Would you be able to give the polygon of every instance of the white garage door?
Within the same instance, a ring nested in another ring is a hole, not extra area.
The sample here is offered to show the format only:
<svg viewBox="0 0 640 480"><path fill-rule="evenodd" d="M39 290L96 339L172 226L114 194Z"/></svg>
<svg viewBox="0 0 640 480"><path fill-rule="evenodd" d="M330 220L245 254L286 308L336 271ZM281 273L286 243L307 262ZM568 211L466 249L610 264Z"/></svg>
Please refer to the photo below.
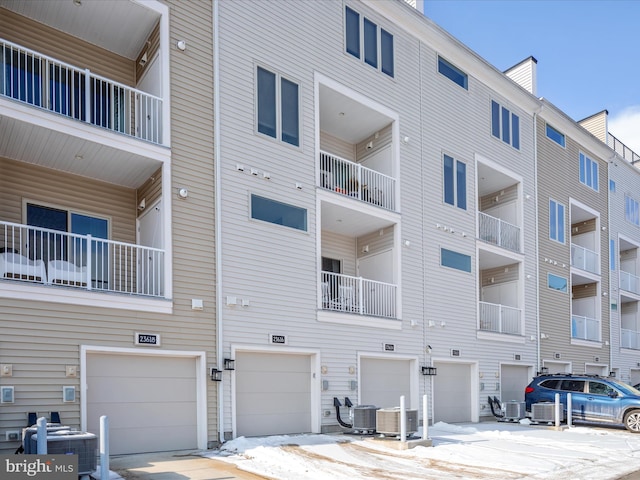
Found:
<svg viewBox="0 0 640 480"><path fill-rule="evenodd" d="M411 373L409 360L397 360L374 358L361 358L360 365L361 396L360 404L365 405L374 405L381 408L388 408L400 406L400 397L404 395L407 408L409 408L411 399L410 393L410 381Z"/></svg>
<svg viewBox="0 0 640 480"><path fill-rule="evenodd" d="M311 355L279 354L248 352L237 352L235 366L236 390L236 427L238 436L260 436L311 432Z"/></svg>
<svg viewBox="0 0 640 480"><path fill-rule="evenodd" d="M106 414L109 418L110 448L112 454L137 453L187 449L197 448L196 424L196 360L192 358L157 356L102 354L89 353L87 357L87 431L99 433L99 417Z"/></svg>
<svg viewBox="0 0 640 480"><path fill-rule="evenodd" d="M515 401L524 402L524 391L530 380L529 369L527 366L507 365L501 365L501 394L500 398L502 402Z"/></svg>
<svg viewBox="0 0 640 480"><path fill-rule="evenodd" d="M471 404L471 365L466 364L437 362L433 365L437 367L437 375L433 377L434 385L434 397L433 401L434 409L434 422L447 422L451 423L472 421Z"/></svg>

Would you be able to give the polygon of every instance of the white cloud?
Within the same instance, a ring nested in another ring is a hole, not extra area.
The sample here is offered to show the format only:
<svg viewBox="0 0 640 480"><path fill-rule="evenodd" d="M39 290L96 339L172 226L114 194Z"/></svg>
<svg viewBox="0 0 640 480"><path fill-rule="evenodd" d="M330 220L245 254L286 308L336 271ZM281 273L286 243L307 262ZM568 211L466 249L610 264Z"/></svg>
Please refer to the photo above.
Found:
<svg viewBox="0 0 640 480"><path fill-rule="evenodd" d="M635 105L626 108L616 115L608 118L608 128L609 132L628 147L632 149L635 153L640 154L640 105Z"/></svg>

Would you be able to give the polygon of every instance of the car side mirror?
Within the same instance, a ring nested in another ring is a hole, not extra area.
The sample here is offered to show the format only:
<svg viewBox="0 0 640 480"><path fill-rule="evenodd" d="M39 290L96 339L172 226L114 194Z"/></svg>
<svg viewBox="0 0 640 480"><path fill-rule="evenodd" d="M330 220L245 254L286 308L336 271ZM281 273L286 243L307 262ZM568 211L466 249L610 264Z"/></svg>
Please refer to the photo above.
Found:
<svg viewBox="0 0 640 480"><path fill-rule="evenodd" d="M609 393L609 397L613 398L617 398L619 395L617 391L612 391Z"/></svg>

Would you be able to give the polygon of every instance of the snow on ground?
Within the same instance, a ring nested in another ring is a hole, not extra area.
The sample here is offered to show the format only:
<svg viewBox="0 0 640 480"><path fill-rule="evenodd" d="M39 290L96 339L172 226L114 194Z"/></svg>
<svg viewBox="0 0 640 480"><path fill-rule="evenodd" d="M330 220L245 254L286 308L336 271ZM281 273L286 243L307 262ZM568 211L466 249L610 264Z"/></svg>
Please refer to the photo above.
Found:
<svg viewBox="0 0 640 480"><path fill-rule="evenodd" d="M428 428L428 436L433 442L433 447L416 447L405 451L391 448L372 436L340 434L332 435L289 435L253 438L240 437L226 443L218 450L205 455L235 464L243 470L270 478L281 480L321 480L338 479L361 480L368 479L399 480L498 479L505 480L526 478L537 480L556 480L614 479L640 469L640 436L618 428L572 427L558 431L546 426L532 426L525 421L521 424L492 422L458 425L439 423Z"/></svg>

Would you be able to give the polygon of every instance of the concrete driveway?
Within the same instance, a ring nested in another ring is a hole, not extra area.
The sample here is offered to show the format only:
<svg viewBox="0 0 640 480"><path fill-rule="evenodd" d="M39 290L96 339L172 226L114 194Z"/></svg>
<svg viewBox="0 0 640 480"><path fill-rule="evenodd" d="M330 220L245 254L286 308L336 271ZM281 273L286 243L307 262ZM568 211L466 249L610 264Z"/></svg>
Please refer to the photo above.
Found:
<svg viewBox="0 0 640 480"><path fill-rule="evenodd" d="M118 475L112 475L111 480L123 479L128 480L262 480L270 478L256 475L239 470L236 466L216 459L205 458L199 455L197 451L177 451L169 452L139 454L110 457L110 471Z"/></svg>

